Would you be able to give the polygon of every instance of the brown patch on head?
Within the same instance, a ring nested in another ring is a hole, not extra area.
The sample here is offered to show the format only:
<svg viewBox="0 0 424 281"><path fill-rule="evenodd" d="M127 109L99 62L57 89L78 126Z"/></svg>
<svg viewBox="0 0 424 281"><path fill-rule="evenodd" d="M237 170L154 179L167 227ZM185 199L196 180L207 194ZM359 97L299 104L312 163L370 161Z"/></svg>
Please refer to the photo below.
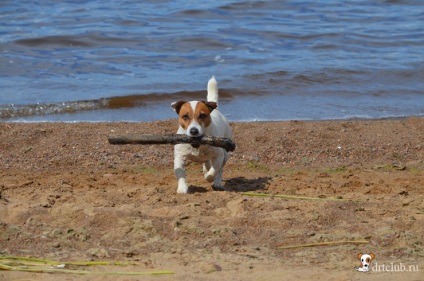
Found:
<svg viewBox="0 0 424 281"><path fill-rule="evenodd" d="M203 102L210 110L211 113L214 109L218 108L216 107L218 106L216 102Z"/></svg>
<svg viewBox="0 0 424 281"><path fill-rule="evenodd" d="M181 107L186 103L188 102L185 101L177 101L179 102L175 102L171 104L171 106L177 114L179 114Z"/></svg>
<svg viewBox="0 0 424 281"><path fill-rule="evenodd" d="M182 101L178 101L180 102L176 102L171 105L172 107L179 116L179 122L181 127L185 129L187 129L193 118L193 111L190 102Z"/></svg>
<svg viewBox="0 0 424 281"><path fill-rule="evenodd" d="M215 102L197 102L194 113L194 118L198 124L199 124L204 127L208 127L211 123L211 119L210 115L213 110L218 106Z"/></svg>

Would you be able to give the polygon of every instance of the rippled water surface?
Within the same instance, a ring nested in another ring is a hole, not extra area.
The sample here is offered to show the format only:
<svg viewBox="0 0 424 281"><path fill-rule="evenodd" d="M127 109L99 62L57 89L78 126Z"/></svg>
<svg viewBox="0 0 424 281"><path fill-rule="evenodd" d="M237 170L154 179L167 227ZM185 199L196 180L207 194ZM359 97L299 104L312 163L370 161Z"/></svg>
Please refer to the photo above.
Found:
<svg viewBox="0 0 424 281"><path fill-rule="evenodd" d="M424 115L424 1L419 0L283 1L224 1L155 0L141 1L125 0L107 1L0 1L0 121L146 121L173 118L174 114L169 105L172 101L181 100L204 99L207 80L213 75L218 79L221 91L221 110L232 120L266 120L376 118Z"/></svg>

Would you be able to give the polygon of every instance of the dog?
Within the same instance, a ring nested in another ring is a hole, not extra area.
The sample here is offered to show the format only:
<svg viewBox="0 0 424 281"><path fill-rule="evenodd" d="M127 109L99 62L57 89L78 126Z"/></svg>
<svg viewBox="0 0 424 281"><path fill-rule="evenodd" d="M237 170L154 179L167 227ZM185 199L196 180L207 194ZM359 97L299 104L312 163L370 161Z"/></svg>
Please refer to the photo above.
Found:
<svg viewBox="0 0 424 281"><path fill-rule="evenodd" d="M232 130L224 115L218 111L218 85L214 75L207 83L207 101L180 101L172 103L171 106L179 116L179 126L177 134L184 134L194 138L200 138L204 136L214 136L219 137L232 138ZM229 160L229 153L222 148L205 145L178 144L174 146L174 170L178 183L177 193L184 194L188 192L188 187L186 179L185 165L188 160L197 163L203 163L204 178L211 183L214 190L223 190L221 184L224 164Z"/></svg>
<svg viewBox="0 0 424 281"><path fill-rule="evenodd" d="M359 267L355 267L354 269L361 272L368 272L370 269L370 265L372 261L373 259L374 261L375 256L373 253L367 254L363 254L361 253L357 255L358 259L361 261L361 265Z"/></svg>

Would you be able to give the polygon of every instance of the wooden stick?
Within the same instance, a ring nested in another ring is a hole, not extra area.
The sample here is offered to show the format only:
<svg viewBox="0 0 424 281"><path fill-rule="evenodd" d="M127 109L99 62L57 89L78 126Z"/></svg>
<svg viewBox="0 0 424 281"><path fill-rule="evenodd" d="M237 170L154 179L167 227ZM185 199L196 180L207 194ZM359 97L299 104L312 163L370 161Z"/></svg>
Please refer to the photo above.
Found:
<svg viewBox="0 0 424 281"><path fill-rule="evenodd" d="M110 135L108 139L110 144L118 145L131 144L174 144L185 143L195 145L209 145L226 149L228 151L235 151L235 145L230 138L226 138L209 136L205 136L200 138L194 138L186 135L180 134L154 135L152 134L130 134L128 135Z"/></svg>

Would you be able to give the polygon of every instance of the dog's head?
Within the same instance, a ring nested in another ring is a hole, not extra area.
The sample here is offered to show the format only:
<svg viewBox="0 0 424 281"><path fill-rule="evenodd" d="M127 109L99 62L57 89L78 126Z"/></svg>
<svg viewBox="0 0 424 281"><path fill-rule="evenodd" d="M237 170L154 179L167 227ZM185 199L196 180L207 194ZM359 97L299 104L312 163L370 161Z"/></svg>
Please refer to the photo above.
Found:
<svg viewBox="0 0 424 281"><path fill-rule="evenodd" d="M187 135L191 137L200 137L205 134L205 130L211 123L211 117L210 115L213 110L217 108L217 104L214 102L190 101L191 102L183 101L173 102L171 106L174 110L179 116L179 122L180 126L184 129Z"/></svg>
<svg viewBox="0 0 424 281"><path fill-rule="evenodd" d="M357 255L358 258L361 262L361 266L359 267L369 269L371 262L375 257L376 256L372 253L368 254L363 254L361 253Z"/></svg>

